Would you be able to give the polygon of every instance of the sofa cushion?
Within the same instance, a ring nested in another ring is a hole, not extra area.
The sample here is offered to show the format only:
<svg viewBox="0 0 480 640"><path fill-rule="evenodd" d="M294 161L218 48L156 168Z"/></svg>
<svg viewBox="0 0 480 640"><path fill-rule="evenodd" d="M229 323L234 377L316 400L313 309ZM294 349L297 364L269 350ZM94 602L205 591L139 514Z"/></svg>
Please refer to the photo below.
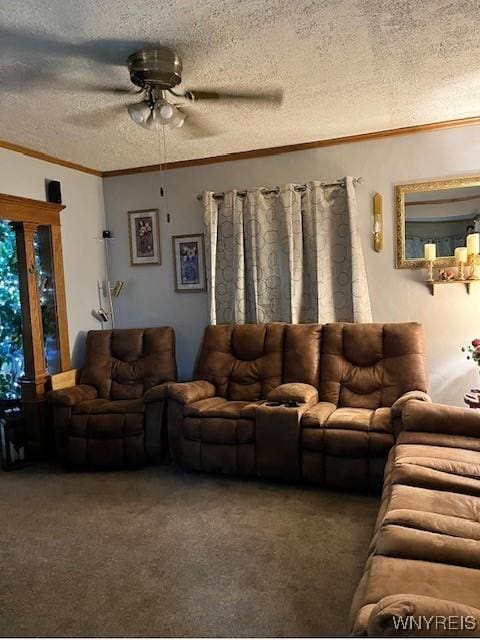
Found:
<svg viewBox="0 0 480 640"><path fill-rule="evenodd" d="M356 431L384 433L393 434L393 426L391 410L385 407L375 410L360 408L349 408L345 407L337 409L330 403L320 402L305 412L302 422L302 427L307 428L311 428L342 429Z"/></svg>
<svg viewBox="0 0 480 640"><path fill-rule="evenodd" d="M214 397L195 402L185 406L184 413L185 416L192 416L206 418L224 418L229 419L250 418L254 418L256 409L261 401L252 402L242 401L229 401L224 398L218 397Z"/></svg>
<svg viewBox="0 0 480 640"><path fill-rule="evenodd" d="M402 431L397 440L400 444L421 444L433 446L446 447L475 451L480 451L480 438L474 438L462 435L453 435L449 433L417 432L415 431Z"/></svg>
<svg viewBox="0 0 480 640"><path fill-rule="evenodd" d="M196 377L210 382L215 385L217 395L231 400L256 401L265 398L268 393L282 382L283 364L284 325L280 323L271 324L233 325L213 325L206 328L198 364Z"/></svg>
<svg viewBox="0 0 480 640"><path fill-rule="evenodd" d="M318 389L320 380L321 345L322 325L318 324L289 324L285 326L284 360L283 383L302 383L311 385Z"/></svg>
<svg viewBox="0 0 480 640"><path fill-rule="evenodd" d="M302 419L302 427L313 428L320 428L325 427L328 419L336 409L336 405L328 402L319 402L304 413Z"/></svg>
<svg viewBox="0 0 480 640"><path fill-rule="evenodd" d="M115 400L125 400L141 398L146 390L167 381L176 380L175 347L175 337L172 327L157 327L159 328L101 330L89 331L87 335L85 362L80 375L80 383L96 387L99 397Z"/></svg>
<svg viewBox="0 0 480 640"><path fill-rule="evenodd" d="M397 513L408 512L411 518L422 517L426 514L460 519L464 522L480 523L480 497L470 495L401 484L393 484L389 496L388 509L384 517L390 512Z"/></svg>
<svg viewBox="0 0 480 640"><path fill-rule="evenodd" d="M431 488L480 496L480 452L449 447L443 447L427 445L403 445L400 440L395 449L395 463L392 470L392 483Z"/></svg>
<svg viewBox="0 0 480 640"><path fill-rule="evenodd" d="M335 404L340 407L355 407L369 409L376 409L380 407L389 407L406 392L415 390L426 391L426 379L424 363L423 333L421 325L413 323L369 324L355 324L336 323L325 325L322 332L321 380L319 392L320 400Z"/></svg>
<svg viewBox="0 0 480 640"><path fill-rule="evenodd" d="M437 433L447 434L452 436L469 437L477 441L480 437L480 415L478 411L474 409L456 407L434 403L426 403L415 400L410 400L403 409L402 414L403 430L410 431L438 434Z"/></svg>
<svg viewBox="0 0 480 640"><path fill-rule="evenodd" d="M254 421L241 418L237 419L212 417L208 418L186 417L183 422L183 437L188 440L213 444L227 444L231 445L252 443L254 440Z"/></svg>
<svg viewBox="0 0 480 640"><path fill-rule="evenodd" d="M103 399L96 399L81 402L75 405L72 412L74 414L101 414L134 413L143 413L145 409L145 406L141 400L123 400L111 401Z"/></svg>
<svg viewBox="0 0 480 640"><path fill-rule="evenodd" d="M72 438L97 439L121 438L128 436L142 434L144 427L144 415L140 413L119 413L111 414L78 414L72 415L68 428L68 436Z"/></svg>
<svg viewBox="0 0 480 640"><path fill-rule="evenodd" d="M472 527L463 529L464 535L459 535L462 531L461 526L456 526L456 522L444 522L444 527L439 526L438 518L426 517L422 519L399 517L391 513L381 526L376 545L375 554L386 556L439 563L480 569L480 539L471 536L473 532L475 536L478 531Z"/></svg>
<svg viewBox="0 0 480 640"><path fill-rule="evenodd" d="M67 437L65 454L68 464L75 467L91 467L100 469L111 468L136 467L146 463L144 431L132 435L116 437L83 438L71 435ZM87 416L77 416L82 418Z"/></svg>
<svg viewBox="0 0 480 640"><path fill-rule="evenodd" d="M341 408L334 411L327 420L326 427L328 429L343 429L368 432L374 413L372 410L360 408Z"/></svg>

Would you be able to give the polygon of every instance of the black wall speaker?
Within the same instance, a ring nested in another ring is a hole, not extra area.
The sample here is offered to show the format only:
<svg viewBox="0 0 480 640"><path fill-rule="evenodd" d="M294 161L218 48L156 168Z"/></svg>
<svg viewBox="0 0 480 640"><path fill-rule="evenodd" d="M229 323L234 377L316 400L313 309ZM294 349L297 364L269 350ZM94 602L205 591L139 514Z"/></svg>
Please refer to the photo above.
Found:
<svg viewBox="0 0 480 640"><path fill-rule="evenodd" d="M47 180L46 183L47 201L53 203L60 204L62 203L61 186L61 182L53 180Z"/></svg>

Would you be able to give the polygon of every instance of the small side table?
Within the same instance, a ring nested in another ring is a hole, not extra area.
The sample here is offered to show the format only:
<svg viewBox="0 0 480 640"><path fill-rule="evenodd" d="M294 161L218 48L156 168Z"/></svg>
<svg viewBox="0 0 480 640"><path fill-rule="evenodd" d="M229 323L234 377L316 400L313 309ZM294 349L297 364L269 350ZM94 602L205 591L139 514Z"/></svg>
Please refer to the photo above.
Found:
<svg viewBox="0 0 480 640"><path fill-rule="evenodd" d="M470 408L475 409L480 409L480 389L471 389L470 392L466 393L464 397L464 401L466 405Z"/></svg>

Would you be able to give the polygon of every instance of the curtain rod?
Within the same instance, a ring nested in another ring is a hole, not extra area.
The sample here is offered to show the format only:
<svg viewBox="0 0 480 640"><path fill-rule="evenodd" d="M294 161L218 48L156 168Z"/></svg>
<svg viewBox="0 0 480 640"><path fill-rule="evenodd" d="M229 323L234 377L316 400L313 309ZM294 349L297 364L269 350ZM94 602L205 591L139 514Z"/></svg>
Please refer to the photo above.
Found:
<svg viewBox="0 0 480 640"><path fill-rule="evenodd" d="M327 188L330 187L345 185L345 179L339 180L327 183L328 182L321 182L320 185ZM281 187L276 187L271 189L260 189L261 192L266 195L270 194L279 193ZM305 184L298 184L294 186L294 190L300 192L304 192L308 186ZM221 199L225 197L225 192L217 192L213 194L213 199ZM357 177L353 178L353 182L354 186L363 182L363 177ZM247 189L242 191L237 191L237 195L243 197L247 195ZM203 200L203 194L197 194L197 200Z"/></svg>

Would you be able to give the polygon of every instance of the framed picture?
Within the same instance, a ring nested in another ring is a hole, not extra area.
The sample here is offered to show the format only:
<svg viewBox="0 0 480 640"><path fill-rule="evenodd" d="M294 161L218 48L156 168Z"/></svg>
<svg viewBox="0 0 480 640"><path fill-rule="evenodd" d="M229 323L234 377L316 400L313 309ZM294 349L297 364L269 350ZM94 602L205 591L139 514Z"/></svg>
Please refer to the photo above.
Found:
<svg viewBox="0 0 480 640"><path fill-rule="evenodd" d="M197 292L206 291L205 259L204 244L204 237L202 233L195 235L188 235L172 236L174 261L175 283L175 292Z"/></svg>
<svg viewBox="0 0 480 640"><path fill-rule="evenodd" d="M147 209L145 210L128 211L131 266L135 266L157 264L161 264L160 247L159 218L159 209Z"/></svg>

